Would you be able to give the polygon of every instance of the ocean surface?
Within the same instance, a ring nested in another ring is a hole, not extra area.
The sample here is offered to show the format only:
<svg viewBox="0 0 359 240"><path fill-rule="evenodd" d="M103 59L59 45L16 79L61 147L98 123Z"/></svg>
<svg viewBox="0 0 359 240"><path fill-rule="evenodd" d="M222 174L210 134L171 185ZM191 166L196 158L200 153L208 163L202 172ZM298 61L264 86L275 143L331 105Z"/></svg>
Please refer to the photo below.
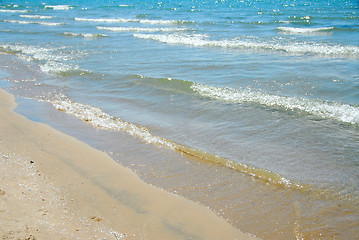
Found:
<svg viewBox="0 0 359 240"><path fill-rule="evenodd" d="M359 2L354 0L280 0L202 1L198 0L92 1L15 1L1 0L0 5L0 50L6 58L1 60L0 86L21 97L48 105L86 123L89 127L87 139L94 137L89 132L94 131L103 137L91 141L110 153L116 161L135 170L145 181L208 206L239 229L265 239L359 239ZM119 140L128 135L132 145ZM61 117L46 121L62 121ZM73 132L71 121L66 125ZM133 156L125 161L123 155Z"/></svg>

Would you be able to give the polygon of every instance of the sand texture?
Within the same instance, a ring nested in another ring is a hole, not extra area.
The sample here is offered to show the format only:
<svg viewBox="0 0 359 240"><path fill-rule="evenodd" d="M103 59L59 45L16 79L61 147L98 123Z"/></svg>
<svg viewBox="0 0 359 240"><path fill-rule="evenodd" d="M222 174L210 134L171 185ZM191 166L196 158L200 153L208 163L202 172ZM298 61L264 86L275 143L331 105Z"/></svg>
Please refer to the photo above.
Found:
<svg viewBox="0 0 359 240"><path fill-rule="evenodd" d="M140 180L136 174L112 160L107 154L92 148L85 144L46 125L31 121L12 111L16 104L13 96L0 89L0 236L4 239L255 239L241 232L206 208L195 203L147 184Z"/></svg>

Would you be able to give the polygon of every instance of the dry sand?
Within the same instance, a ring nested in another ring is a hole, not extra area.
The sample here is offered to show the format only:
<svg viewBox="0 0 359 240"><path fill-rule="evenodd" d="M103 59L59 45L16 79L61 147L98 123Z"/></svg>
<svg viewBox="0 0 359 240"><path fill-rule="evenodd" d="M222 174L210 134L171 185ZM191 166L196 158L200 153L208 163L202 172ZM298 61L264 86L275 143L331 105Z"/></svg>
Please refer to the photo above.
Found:
<svg viewBox="0 0 359 240"><path fill-rule="evenodd" d="M44 124L33 122L12 111L16 104L13 96L0 89L0 236L4 239L227 239L255 239L241 232L203 206L149 185L141 181L136 174L112 160L108 155L89 146Z"/></svg>

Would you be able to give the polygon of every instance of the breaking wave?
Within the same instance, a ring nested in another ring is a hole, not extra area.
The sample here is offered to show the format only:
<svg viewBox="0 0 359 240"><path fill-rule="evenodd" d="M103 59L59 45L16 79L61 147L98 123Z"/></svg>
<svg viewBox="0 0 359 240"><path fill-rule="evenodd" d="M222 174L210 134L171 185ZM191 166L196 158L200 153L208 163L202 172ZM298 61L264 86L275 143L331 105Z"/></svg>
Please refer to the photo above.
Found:
<svg viewBox="0 0 359 240"><path fill-rule="evenodd" d="M299 112L312 115L326 119L333 119L345 123L359 125L359 105L351 105L342 103L319 100L314 100L297 97L280 96L266 93L261 91L248 89L241 89L227 88L211 86L194 82L169 78L153 78L141 76L138 76L136 81L138 84L149 85L156 88L168 91L172 91L187 94L197 94L203 97L207 97L216 100L234 103L246 103L263 105L267 107Z"/></svg>
<svg viewBox="0 0 359 240"><path fill-rule="evenodd" d="M334 119L346 123L355 124L359 124L359 106L355 106L341 103L318 100L311 100L303 98L281 96L269 94L263 92L247 90L239 90L231 88L223 88L194 83L191 87L191 89L202 96L208 97L214 99L235 103L254 103L264 105L270 107L284 108L286 110L303 112L323 118Z"/></svg>

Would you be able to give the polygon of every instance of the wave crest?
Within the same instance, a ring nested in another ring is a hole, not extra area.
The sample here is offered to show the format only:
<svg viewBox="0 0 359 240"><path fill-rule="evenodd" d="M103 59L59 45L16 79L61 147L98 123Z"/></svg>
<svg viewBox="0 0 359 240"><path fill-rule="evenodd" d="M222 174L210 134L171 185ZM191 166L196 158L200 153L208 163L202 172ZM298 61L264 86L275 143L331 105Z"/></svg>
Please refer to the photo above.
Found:
<svg viewBox="0 0 359 240"><path fill-rule="evenodd" d="M141 19L136 19L116 18L98 18L94 19L88 18L82 18L74 17L75 21L97 22L114 23L120 23L135 22L144 24L157 25L171 25L180 24L189 23L188 21L176 20L161 20Z"/></svg>
<svg viewBox="0 0 359 240"><path fill-rule="evenodd" d="M20 17L25 18L40 19L52 19L55 17L51 16L37 15L20 15Z"/></svg>
<svg viewBox="0 0 359 240"><path fill-rule="evenodd" d="M185 94L199 94L200 96L207 97L212 99L234 103L240 103L260 104L272 108L283 109L286 111L291 111L302 112L322 118L327 119L333 119L345 123L359 125L359 105L351 105L342 103L319 100L313 100L304 98L281 96L270 94L264 92L247 89L240 90L240 89L216 87L190 81L168 78L153 78L140 75L141 76L135 76L137 84L146 85L162 90Z"/></svg>
<svg viewBox="0 0 359 240"><path fill-rule="evenodd" d="M278 27L277 29L281 31L297 34L315 33L316 32L329 31L334 29L334 27L330 27L314 28L304 28L286 27Z"/></svg>
<svg viewBox="0 0 359 240"><path fill-rule="evenodd" d="M0 9L0 12L7 13L20 13L31 12L28 10L14 10L4 9Z"/></svg>
<svg viewBox="0 0 359 240"><path fill-rule="evenodd" d="M106 37L108 36L104 34L100 34L86 33L77 33L65 32L64 35L72 37L78 37L78 36L86 38L95 38Z"/></svg>
<svg viewBox="0 0 359 240"><path fill-rule="evenodd" d="M23 24L36 24L50 26L55 26L64 25L64 23L48 22L42 22L32 21L28 21L12 20L4 20L4 22L14 23Z"/></svg>
<svg viewBox="0 0 359 240"><path fill-rule="evenodd" d="M68 10L73 9L73 7L69 5L47 5L43 8L47 9L60 10Z"/></svg>
<svg viewBox="0 0 359 240"><path fill-rule="evenodd" d="M184 28L148 28L130 27L104 27L98 26L97 29L109 31L118 32L167 32L184 31L188 31L188 29Z"/></svg>
<svg viewBox="0 0 359 240"><path fill-rule="evenodd" d="M134 37L144 39L154 40L168 44L185 45L197 47L215 47L237 49L251 49L266 50L286 52L292 54L308 54L350 56L359 56L359 47L355 46L345 46L336 44L309 42L287 42L279 39L269 40L266 41L258 38L240 38L228 40L227 39L221 40L210 40L207 35L196 34L192 35L186 34L134 34Z"/></svg>
<svg viewBox="0 0 359 240"><path fill-rule="evenodd" d="M261 92L257 92L249 90L238 90L230 88L223 88L194 83L191 87L191 89L202 96L208 97L214 99L236 103L255 103L271 107L276 107L283 108L287 110L298 111L305 112L309 114L324 118L334 119L346 123L355 124L359 124L359 106L354 106L346 104L334 102L330 102L319 100L311 100L303 98L288 97L273 95Z"/></svg>

